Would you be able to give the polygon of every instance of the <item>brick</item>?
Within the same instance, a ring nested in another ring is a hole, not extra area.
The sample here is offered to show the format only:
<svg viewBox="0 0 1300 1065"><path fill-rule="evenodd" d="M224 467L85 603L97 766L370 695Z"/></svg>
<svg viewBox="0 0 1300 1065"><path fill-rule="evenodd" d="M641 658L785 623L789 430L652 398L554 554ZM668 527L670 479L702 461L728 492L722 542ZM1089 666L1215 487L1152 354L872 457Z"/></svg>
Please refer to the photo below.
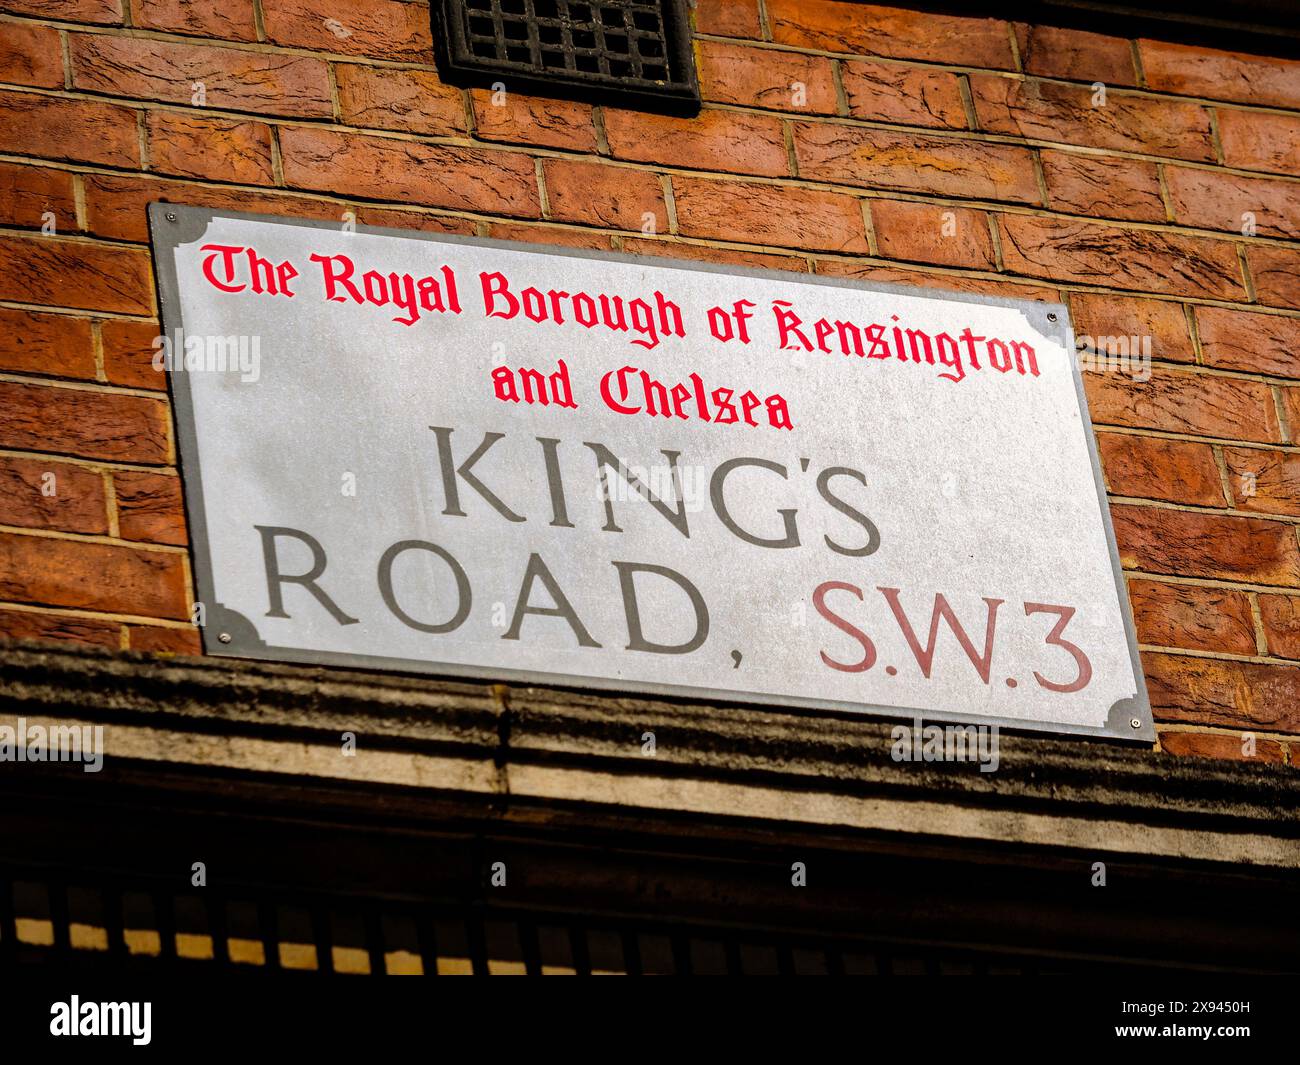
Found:
<svg viewBox="0 0 1300 1065"><path fill-rule="evenodd" d="M1300 659L1300 596L1276 594L1260 594L1257 599L1269 655L1292 659Z"/></svg>
<svg viewBox="0 0 1300 1065"><path fill-rule="evenodd" d="M1291 732L1300 731L1300 667L1251 663L1156 653L1143 656L1151 703L1157 719L1197 724Z"/></svg>
<svg viewBox="0 0 1300 1065"><path fill-rule="evenodd" d="M0 39L0 82L23 85L62 89L64 84L62 47L59 32L49 27L31 24L5 23Z"/></svg>
<svg viewBox="0 0 1300 1065"><path fill-rule="evenodd" d="M816 273L823 276L838 276L875 282L906 284L914 287L997 296L1003 298L1041 301L1061 303L1061 293L1054 289L980 277L926 272L882 263L832 259L815 261Z"/></svg>
<svg viewBox="0 0 1300 1065"><path fill-rule="evenodd" d="M1077 145L1122 150L1187 159L1215 161L1209 113L1201 105L1116 92L1107 93L1105 106L1092 106L1093 92L1090 86L988 75L971 75L969 81L980 128L992 132Z"/></svg>
<svg viewBox="0 0 1300 1065"><path fill-rule="evenodd" d="M489 235L495 239L606 251L611 250L610 237L605 234L584 229L575 229L558 226L543 226L492 222Z"/></svg>
<svg viewBox="0 0 1300 1065"><path fill-rule="evenodd" d="M841 64L841 79L850 116L866 120L936 128L967 129L968 121L958 75L950 72L867 60L843 60Z"/></svg>
<svg viewBox="0 0 1300 1065"><path fill-rule="evenodd" d="M860 201L844 194L754 183L740 183L673 176L673 186L679 232L686 236L830 251L867 253L869 249Z"/></svg>
<svg viewBox="0 0 1300 1065"><path fill-rule="evenodd" d="M1249 598L1244 592L1215 588L1132 579L1129 583L1129 595L1139 642L1146 645L1254 656L1256 650L1254 623Z"/></svg>
<svg viewBox="0 0 1300 1065"><path fill-rule="evenodd" d="M0 308L0 371L31 373L70 378L94 379L96 368L90 322L85 318L5 308Z"/></svg>
<svg viewBox="0 0 1300 1065"><path fill-rule="evenodd" d="M1133 86L1137 84L1131 46L1127 39L1067 28L1016 23L1015 30L1024 71L1031 74L1091 84L1100 82L1108 86Z"/></svg>
<svg viewBox="0 0 1300 1065"><path fill-rule="evenodd" d="M1224 455L1235 504L1239 509L1247 511L1300 516L1300 455L1284 452L1257 449L1225 448Z"/></svg>
<svg viewBox="0 0 1300 1065"><path fill-rule="evenodd" d="M958 17L880 6L830 0L809 3L805 0L766 0L773 41L794 46L865 55L1000 69L1014 69L1007 23L995 19Z"/></svg>
<svg viewBox="0 0 1300 1065"><path fill-rule="evenodd" d="M865 128L825 122L794 124L794 141L800 177L862 187L896 189L940 195L1039 204L1040 198L1031 152L1022 147Z"/></svg>
<svg viewBox="0 0 1300 1065"><path fill-rule="evenodd" d="M138 169L140 157L136 112L131 108L100 101L80 100L0 90L0 151L54 159Z"/></svg>
<svg viewBox="0 0 1300 1065"><path fill-rule="evenodd" d="M1140 39L1139 48L1147 85L1156 91L1283 108L1300 108L1300 80L1296 77L1296 60L1218 51L1196 46Z"/></svg>
<svg viewBox="0 0 1300 1065"><path fill-rule="evenodd" d="M123 22L123 0L5 0L3 6L5 11L73 22L119 25Z"/></svg>
<svg viewBox="0 0 1300 1065"><path fill-rule="evenodd" d="M429 71L380 68L355 64L337 64L335 70L341 120L352 125L431 135L462 135L467 127L463 90L442 84L435 73Z"/></svg>
<svg viewBox="0 0 1300 1065"><path fill-rule="evenodd" d="M1264 383L1155 367L1148 381L1139 382L1117 373L1086 372L1082 375L1093 423L1152 429L1218 438L1281 443L1281 431L1271 389Z"/></svg>
<svg viewBox="0 0 1300 1065"><path fill-rule="evenodd" d="M970 268L996 270L996 260L987 218L984 212L924 203L876 199L869 202L880 255L890 258Z"/></svg>
<svg viewBox="0 0 1300 1065"><path fill-rule="evenodd" d="M112 621L32 611L0 608L0 639L84 644L119 649L121 625Z"/></svg>
<svg viewBox="0 0 1300 1065"><path fill-rule="evenodd" d="M294 116L333 117L333 107L326 62L316 58L133 37L73 34L68 39L75 89L168 102L191 104L196 81L204 85L205 107Z"/></svg>
<svg viewBox="0 0 1300 1065"><path fill-rule="evenodd" d="M108 526L103 474L73 464L41 458L21 458L0 455L0 524L86 534L108 534Z"/></svg>
<svg viewBox="0 0 1300 1065"><path fill-rule="evenodd" d="M477 224L471 220L449 216L431 214L419 211L369 207L362 205L356 210L356 221L361 225L422 231L472 235L477 234Z"/></svg>
<svg viewBox="0 0 1300 1065"><path fill-rule="evenodd" d="M386 60L432 64L432 29L427 5L389 0L295 0L291 3L276 2L262 5L267 41L325 52L360 55Z"/></svg>
<svg viewBox="0 0 1300 1065"><path fill-rule="evenodd" d="M1142 161L1044 149L1040 154L1048 193L1048 205L1055 210L1085 216L1164 223L1166 215L1156 164Z"/></svg>
<svg viewBox="0 0 1300 1065"><path fill-rule="evenodd" d="M1194 309L1204 362L1207 366L1287 377L1300 378L1300 318L1219 307L1200 306Z"/></svg>
<svg viewBox="0 0 1300 1065"><path fill-rule="evenodd" d="M1098 442L1102 464L1109 490L1114 495L1194 505L1220 507L1225 505L1224 491L1212 447L1204 443L1113 433L1099 433Z"/></svg>
<svg viewBox="0 0 1300 1065"><path fill-rule="evenodd" d="M97 391L0 381L0 447L15 450L40 450L93 459L161 466L168 461L170 418L164 400Z"/></svg>
<svg viewBox="0 0 1300 1065"><path fill-rule="evenodd" d="M274 184L270 127L257 121L232 121L168 111L150 110L147 115L149 165L151 170L167 174L247 184Z"/></svg>
<svg viewBox="0 0 1300 1065"><path fill-rule="evenodd" d="M757 39L761 38L761 26L757 0L697 0L695 12L695 27L698 33L741 38Z"/></svg>
<svg viewBox="0 0 1300 1065"><path fill-rule="evenodd" d="M371 198L381 188L385 198L443 208L536 218L541 211L534 162L522 153L444 146L307 128L284 127L280 134L285 183L295 187Z"/></svg>
<svg viewBox="0 0 1300 1065"><path fill-rule="evenodd" d="M1245 233L1248 221L1253 220L1255 231L1260 234L1293 238L1300 237L1300 183L1276 179L1247 177L1213 170L1166 166L1165 176L1176 221L1192 227Z"/></svg>
<svg viewBox="0 0 1300 1065"><path fill-rule="evenodd" d="M1246 111L1220 107L1217 111L1219 133L1226 165L1246 169L1268 170L1287 175L1300 173L1300 115L1285 115L1259 111Z"/></svg>
<svg viewBox="0 0 1300 1065"><path fill-rule="evenodd" d="M515 91L499 95L483 90L472 90L470 94L475 119L476 135L479 139L509 143L534 145L592 153L596 152L597 142L592 106L583 103L528 96Z"/></svg>
<svg viewBox="0 0 1300 1065"><path fill-rule="evenodd" d="M1286 418L1290 427L1289 440L1294 443L1300 440L1300 388L1283 389L1283 402L1286 413Z"/></svg>
<svg viewBox="0 0 1300 1065"><path fill-rule="evenodd" d="M781 255L684 243L679 241L626 238L623 242L622 250L627 253L683 260L700 261L808 274L807 261L794 255Z"/></svg>
<svg viewBox="0 0 1300 1065"><path fill-rule="evenodd" d="M1157 293L1198 297L1215 296L1226 299L1242 299L1245 293L1234 243L1156 231L1097 225L1085 222L1023 215L1003 215L998 218L1005 268L1011 272L1063 281L1093 284L1103 277L1108 286Z"/></svg>
<svg viewBox="0 0 1300 1065"><path fill-rule="evenodd" d="M653 215L655 232L668 232L667 212L659 176L652 173L570 159L546 159L543 164L550 219L638 231L644 227L644 214Z"/></svg>
<svg viewBox="0 0 1300 1065"><path fill-rule="evenodd" d="M1261 303L1293 310L1300 307L1300 252L1289 248L1261 246L1247 246L1246 257L1251 276L1254 282L1257 300Z"/></svg>
<svg viewBox="0 0 1300 1065"><path fill-rule="evenodd" d="M788 162L781 120L771 116L705 109L694 120L608 109L604 113L606 138L615 158L688 168L767 176L784 176L788 174Z"/></svg>
<svg viewBox="0 0 1300 1065"><path fill-rule="evenodd" d="M130 0L133 25L141 28L220 40L255 41L257 37L253 0L225 0L216 4L201 0Z"/></svg>
<svg viewBox="0 0 1300 1065"><path fill-rule="evenodd" d="M1161 731L1159 736L1162 751L1181 757L1198 757L1240 761L1254 761L1281 764L1284 760L1284 750L1282 744L1270 739L1255 738L1253 742L1253 755L1246 755L1245 733L1235 734L1172 732Z"/></svg>
<svg viewBox="0 0 1300 1065"><path fill-rule="evenodd" d="M716 42L705 41L699 43L697 71L702 98L709 101L798 113L836 114L838 105L831 60L824 57ZM795 102L795 85L801 86L802 104Z"/></svg>
<svg viewBox="0 0 1300 1065"><path fill-rule="evenodd" d="M151 313L153 298L149 256L141 250L105 246L50 237L0 237L0 298L19 302L136 314Z"/></svg>
<svg viewBox="0 0 1300 1065"><path fill-rule="evenodd" d="M1300 549L1293 526L1277 521L1115 503L1111 509L1123 567L1153 573L1283 585L1293 587L1300 586Z"/></svg>
<svg viewBox="0 0 1300 1065"><path fill-rule="evenodd" d="M174 655L202 655L202 642L198 630L192 627L178 627L155 625L134 624L126 626L130 650L155 654Z"/></svg>
<svg viewBox="0 0 1300 1065"><path fill-rule="evenodd" d="M24 164L0 163L0 223L19 227L40 228L44 225L46 212L54 214L55 232L75 232L78 227L73 177L70 172Z"/></svg>
<svg viewBox="0 0 1300 1065"><path fill-rule="evenodd" d="M167 391L166 371L153 369L153 359L158 349L153 345L160 332L160 325L155 321L146 322L115 319L101 321L100 327L104 374L109 383L116 385L162 391Z"/></svg>
<svg viewBox="0 0 1300 1065"><path fill-rule="evenodd" d="M185 573L182 554L81 541L0 532L0 598L17 602L156 617L187 618Z"/></svg>
<svg viewBox="0 0 1300 1065"><path fill-rule="evenodd" d="M117 504L120 535L122 539L184 546L188 542L180 477L141 471L115 471L112 475Z"/></svg>
<svg viewBox="0 0 1300 1065"><path fill-rule="evenodd" d="M1074 292L1070 294L1070 305L1075 334L1080 338L1086 336L1105 350L1113 350L1109 345L1115 338L1129 338L1129 351L1144 350L1148 342L1152 357L1170 361L1193 362L1195 354L1183 305L1177 302L1097 293ZM1132 342L1133 336L1139 339L1136 345Z"/></svg>
<svg viewBox="0 0 1300 1065"><path fill-rule="evenodd" d="M151 202L172 202L213 208L310 218L341 223L346 208L341 204L284 193L254 191L192 184L137 175L128 176L87 174L84 178L88 230L98 235L126 241L147 242L149 237L146 209Z"/></svg>

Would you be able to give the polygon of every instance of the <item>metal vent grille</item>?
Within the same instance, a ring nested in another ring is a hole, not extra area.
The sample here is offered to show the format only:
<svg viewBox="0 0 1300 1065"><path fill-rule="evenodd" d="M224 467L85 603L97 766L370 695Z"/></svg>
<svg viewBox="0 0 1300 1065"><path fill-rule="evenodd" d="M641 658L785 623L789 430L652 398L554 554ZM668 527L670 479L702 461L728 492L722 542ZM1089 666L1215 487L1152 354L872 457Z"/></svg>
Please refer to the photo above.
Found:
<svg viewBox="0 0 1300 1065"><path fill-rule="evenodd" d="M602 0L596 3L573 0L436 0L432 6L443 79L456 84L504 84L506 88L675 113L695 113L699 103L683 0Z"/></svg>

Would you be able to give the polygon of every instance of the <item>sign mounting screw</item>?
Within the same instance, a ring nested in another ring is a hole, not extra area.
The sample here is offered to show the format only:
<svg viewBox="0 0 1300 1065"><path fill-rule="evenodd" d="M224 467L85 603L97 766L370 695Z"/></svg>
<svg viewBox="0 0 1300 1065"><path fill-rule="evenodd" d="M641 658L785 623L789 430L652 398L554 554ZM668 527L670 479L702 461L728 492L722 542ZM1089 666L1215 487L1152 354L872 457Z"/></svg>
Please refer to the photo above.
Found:
<svg viewBox="0 0 1300 1065"><path fill-rule="evenodd" d="M1132 728L1137 729L1141 727L1141 720L1135 717L1131 719L1130 723Z"/></svg>
<svg viewBox="0 0 1300 1065"><path fill-rule="evenodd" d="M1047 315L1047 320L1050 322L1057 322L1057 314L1054 312L1049 312Z"/></svg>
<svg viewBox="0 0 1300 1065"><path fill-rule="evenodd" d="M219 641L224 644L229 644L233 637L228 633L219 633ZM1136 719L1133 727L1137 727Z"/></svg>
<svg viewBox="0 0 1300 1065"><path fill-rule="evenodd" d="M177 218L176 214L173 212L167 212L165 216L168 222L176 222Z"/></svg>

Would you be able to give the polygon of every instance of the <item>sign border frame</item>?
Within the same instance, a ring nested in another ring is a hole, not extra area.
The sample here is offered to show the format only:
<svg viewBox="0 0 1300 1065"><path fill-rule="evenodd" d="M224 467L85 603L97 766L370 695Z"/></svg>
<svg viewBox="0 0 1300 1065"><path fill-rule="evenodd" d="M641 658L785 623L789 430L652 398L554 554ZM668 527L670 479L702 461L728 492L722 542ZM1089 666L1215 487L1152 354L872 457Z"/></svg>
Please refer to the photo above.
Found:
<svg viewBox="0 0 1300 1065"><path fill-rule="evenodd" d="M1072 374L1135 683L1135 694L1110 706L1105 726L1095 727L953 712L634 681L273 646L263 642L253 621L216 601L194 409L186 373L166 372L174 419L178 473L182 482L197 603L205 605L204 623L199 626L205 655L491 681L521 682L527 685L747 705L826 716L997 726L1008 731L1148 743L1155 741L1155 729L1128 596L1078 359L1071 357ZM1057 338L1069 354L1077 349L1067 306L1061 304L777 270L424 231L356 225L355 232L440 243L679 269L1001 307L1020 311L1036 333ZM320 229L332 228L324 221L155 201L147 209L161 329L167 337L184 328L174 250L202 238L212 221L219 218Z"/></svg>

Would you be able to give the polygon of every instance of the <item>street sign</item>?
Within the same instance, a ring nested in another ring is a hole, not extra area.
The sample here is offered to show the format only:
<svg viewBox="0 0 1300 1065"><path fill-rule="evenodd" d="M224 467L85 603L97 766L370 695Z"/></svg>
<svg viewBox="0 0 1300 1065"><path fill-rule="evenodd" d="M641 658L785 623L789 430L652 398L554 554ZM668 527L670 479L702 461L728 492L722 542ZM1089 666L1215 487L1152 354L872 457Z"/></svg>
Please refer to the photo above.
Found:
<svg viewBox="0 0 1300 1065"><path fill-rule="evenodd" d="M155 205L150 210L163 325L154 364L169 370L206 651L212 654L488 678L1151 740L1153 728L1065 307L666 260Z"/></svg>

